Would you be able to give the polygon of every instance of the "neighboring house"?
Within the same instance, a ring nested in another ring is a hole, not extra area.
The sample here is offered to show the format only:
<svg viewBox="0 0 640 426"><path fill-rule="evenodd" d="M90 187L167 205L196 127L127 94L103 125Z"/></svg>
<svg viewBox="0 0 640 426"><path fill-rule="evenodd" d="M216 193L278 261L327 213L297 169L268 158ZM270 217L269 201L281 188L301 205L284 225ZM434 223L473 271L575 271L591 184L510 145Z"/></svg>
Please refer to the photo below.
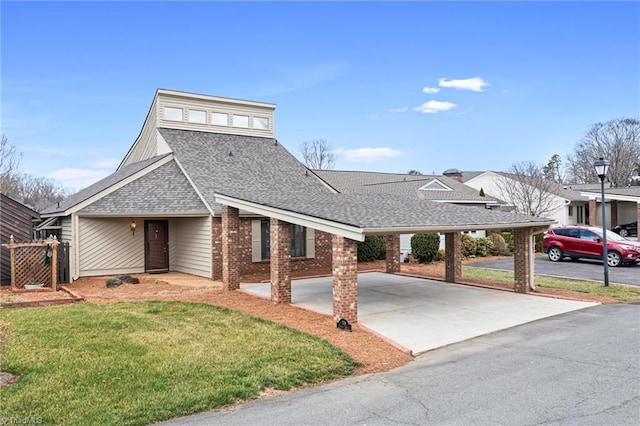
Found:
<svg viewBox="0 0 640 426"><path fill-rule="evenodd" d="M110 274L176 271L217 279L221 278L220 230L221 226L221 206L214 201L214 192L232 192L238 188L258 192L278 188L285 192L315 194L336 192L311 173L273 137L273 118L275 105L271 104L192 94L160 89L156 93L140 134L114 173L42 212L47 227L59 229L59 239L70 243L70 266L72 278ZM244 213L240 219L240 273L264 272L269 270L269 218ZM292 271L308 268L331 270L331 244L328 234L292 224Z"/></svg>
<svg viewBox="0 0 640 426"><path fill-rule="evenodd" d="M464 206L470 206L485 209L500 209L501 202L492 197L480 195L480 191L461 183L456 178L442 175L416 175L359 171L321 170L312 170L340 193L359 194L392 194L414 199L419 199ZM400 247L403 258L412 251L410 241L413 234L402 234L400 238ZM472 236L481 237L485 236L485 230L468 231ZM444 235L441 234L441 248L444 248Z"/></svg>
<svg viewBox="0 0 640 426"><path fill-rule="evenodd" d="M589 205L588 198L580 194L580 191L574 189L569 186L554 183L551 185L548 203L551 210L543 215L556 221L556 226L565 225L587 224L589 217ZM497 197L513 207L516 202L502 189L502 185L510 183L516 187L521 184L515 176L506 173L493 171L475 172L470 172L464 171L462 174L464 184L469 186L478 190L482 188L486 195ZM522 211L524 206L518 206Z"/></svg>
<svg viewBox="0 0 640 426"><path fill-rule="evenodd" d="M606 226L609 230L619 224L627 224L636 221L640 222L640 187L635 186L624 188L605 188L605 204ZM578 189L581 195L587 197L591 206L589 211L595 211L595 214L589 218L589 224L598 225L602 224L601 210L602 206L600 202L601 196L601 189L600 184L591 184L587 185L576 185L573 187Z"/></svg>
<svg viewBox="0 0 640 426"><path fill-rule="evenodd" d="M39 213L15 200L3 194L0 194L0 244L5 244L9 242L10 236L13 236L16 242L27 242L32 240L34 233L34 221L40 218ZM9 284L11 279L11 273L10 254L9 250L4 247L0 246L0 284Z"/></svg>

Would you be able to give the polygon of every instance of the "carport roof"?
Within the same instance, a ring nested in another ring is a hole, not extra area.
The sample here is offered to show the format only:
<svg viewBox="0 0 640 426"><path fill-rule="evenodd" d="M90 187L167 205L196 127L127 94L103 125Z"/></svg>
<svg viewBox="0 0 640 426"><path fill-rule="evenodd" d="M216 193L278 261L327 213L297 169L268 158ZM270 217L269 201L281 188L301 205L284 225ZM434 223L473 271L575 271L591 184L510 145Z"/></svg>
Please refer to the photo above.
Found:
<svg viewBox="0 0 640 426"><path fill-rule="evenodd" d="M605 188L605 197L615 200L624 201L631 201L640 202L640 185L635 187L621 188ZM599 199L601 195L600 190L581 190L580 192L582 196Z"/></svg>
<svg viewBox="0 0 640 426"><path fill-rule="evenodd" d="M466 231L482 229L495 229L537 227L547 227L555 222L550 219L473 207L459 206L386 194L337 194L333 193L317 194L266 194L258 192L245 191L233 194L215 193L216 202L250 212L325 231L360 241L367 235L396 234L426 232L443 232Z"/></svg>

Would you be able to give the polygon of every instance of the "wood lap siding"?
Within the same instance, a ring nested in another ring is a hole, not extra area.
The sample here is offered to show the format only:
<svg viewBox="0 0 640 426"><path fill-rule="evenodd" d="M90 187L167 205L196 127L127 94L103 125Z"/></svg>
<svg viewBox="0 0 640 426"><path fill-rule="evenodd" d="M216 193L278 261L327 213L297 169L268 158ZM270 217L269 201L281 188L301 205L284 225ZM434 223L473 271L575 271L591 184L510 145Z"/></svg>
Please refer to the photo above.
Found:
<svg viewBox="0 0 640 426"><path fill-rule="evenodd" d="M129 227L130 220L126 218L108 219L101 219L79 218L80 240L79 254L80 258L80 276L106 275L126 273L139 273L144 272L144 233L141 228L133 235Z"/></svg>
<svg viewBox="0 0 640 426"><path fill-rule="evenodd" d="M169 225L169 242L170 270L205 277L211 277L212 266L211 251L212 253L211 232L211 221L210 217L204 217L200 218L178 218L170 220Z"/></svg>
<svg viewBox="0 0 640 426"><path fill-rule="evenodd" d="M0 244L8 243L11 235L13 235L16 242L27 242L33 240L33 234L32 219L40 216L36 212L4 195L0 193ZM0 283L5 284L10 284L10 250L0 246Z"/></svg>

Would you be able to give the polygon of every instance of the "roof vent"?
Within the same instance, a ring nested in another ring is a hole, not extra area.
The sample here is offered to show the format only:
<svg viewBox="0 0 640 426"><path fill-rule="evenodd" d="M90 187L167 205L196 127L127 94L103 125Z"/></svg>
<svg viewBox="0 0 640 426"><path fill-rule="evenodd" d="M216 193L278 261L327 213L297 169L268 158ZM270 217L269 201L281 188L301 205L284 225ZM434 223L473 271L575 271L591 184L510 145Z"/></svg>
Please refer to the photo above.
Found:
<svg viewBox="0 0 640 426"><path fill-rule="evenodd" d="M231 157L233 157L233 155L232 151L229 151L229 152L228 156Z"/></svg>

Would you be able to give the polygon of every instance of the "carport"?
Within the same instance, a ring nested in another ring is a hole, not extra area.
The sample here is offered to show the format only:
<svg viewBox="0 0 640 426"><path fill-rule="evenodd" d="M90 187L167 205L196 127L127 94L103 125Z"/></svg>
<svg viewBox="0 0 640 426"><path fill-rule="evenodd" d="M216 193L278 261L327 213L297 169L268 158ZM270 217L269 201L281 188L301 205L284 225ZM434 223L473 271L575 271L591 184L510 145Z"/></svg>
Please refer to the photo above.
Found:
<svg viewBox="0 0 640 426"><path fill-rule="evenodd" d="M514 233L514 291L525 294L533 283L533 235L555 222L549 219L472 207L466 207L383 194L350 194L328 193L311 197L304 194L265 194L245 190L232 194L215 194L215 201L222 204L222 283L226 291L240 288L238 243L240 210L270 218L271 245L270 256L270 298L275 303L291 303L290 246L290 223L332 233L332 315L336 321L343 320L353 323L358 321L357 241L364 241L366 235L384 235L387 243L386 272L392 274L400 271L400 234L438 232L445 234L446 270L446 282L455 283L461 279L461 232L482 229L512 229Z"/></svg>
<svg viewBox="0 0 640 426"><path fill-rule="evenodd" d="M359 323L390 340L398 346L416 355L420 353L528 322L596 305L592 303L542 297L440 282L426 279L374 272L358 274ZM293 280L292 304L326 314L332 314L331 277ZM243 291L265 297L270 295L270 284L242 284Z"/></svg>

